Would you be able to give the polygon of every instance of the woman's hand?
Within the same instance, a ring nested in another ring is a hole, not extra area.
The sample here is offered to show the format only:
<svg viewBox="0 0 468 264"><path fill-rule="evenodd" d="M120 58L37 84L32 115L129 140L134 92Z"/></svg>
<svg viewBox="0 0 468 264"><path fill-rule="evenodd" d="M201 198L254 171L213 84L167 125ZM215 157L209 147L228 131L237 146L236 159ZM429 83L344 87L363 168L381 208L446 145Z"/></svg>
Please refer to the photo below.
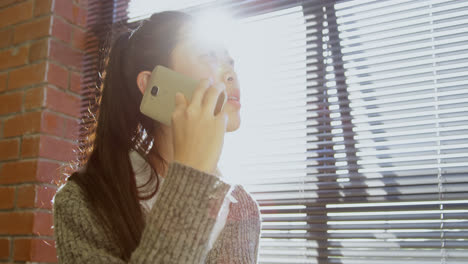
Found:
<svg viewBox="0 0 468 264"><path fill-rule="evenodd" d="M225 86L222 82L212 85L212 82L208 80L203 80L193 93L190 103L181 92L176 94L176 106L172 116L172 125L174 156L174 161L179 162L208 173L214 173L221 153L224 140L224 136L227 125L228 117L224 107L216 116L214 112L220 93L225 93ZM227 99L227 95L225 94L225 103Z"/></svg>

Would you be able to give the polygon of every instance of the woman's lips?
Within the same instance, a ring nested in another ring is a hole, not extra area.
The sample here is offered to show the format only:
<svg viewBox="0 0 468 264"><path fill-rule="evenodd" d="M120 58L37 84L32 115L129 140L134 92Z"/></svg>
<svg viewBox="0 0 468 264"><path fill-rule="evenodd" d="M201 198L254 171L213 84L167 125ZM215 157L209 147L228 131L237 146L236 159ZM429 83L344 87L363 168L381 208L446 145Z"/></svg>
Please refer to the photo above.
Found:
<svg viewBox="0 0 468 264"><path fill-rule="evenodd" d="M242 107L241 106L240 101L237 97L233 96L235 97L228 97L227 103L228 103L238 108Z"/></svg>
<svg viewBox="0 0 468 264"><path fill-rule="evenodd" d="M228 95L228 100L236 100L240 102L240 90L233 90L229 92Z"/></svg>

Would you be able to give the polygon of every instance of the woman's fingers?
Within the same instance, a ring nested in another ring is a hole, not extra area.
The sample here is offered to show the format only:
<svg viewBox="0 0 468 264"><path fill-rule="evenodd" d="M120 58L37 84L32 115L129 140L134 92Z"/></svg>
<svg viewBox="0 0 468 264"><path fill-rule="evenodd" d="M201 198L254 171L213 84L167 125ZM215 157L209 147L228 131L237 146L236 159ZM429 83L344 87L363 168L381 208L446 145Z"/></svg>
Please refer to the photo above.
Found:
<svg viewBox="0 0 468 264"><path fill-rule="evenodd" d="M187 101L184 94L177 92L175 96L175 104L176 108L186 108L187 106Z"/></svg>
<svg viewBox="0 0 468 264"><path fill-rule="evenodd" d="M203 112L208 113L211 115L215 115L216 106L218 109L217 113L223 108L224 104L227 100L227 96L226 89L224 83L220 82L212 86L212 82L209 78L200 82L199 86L193 92L191 100L188 106L190 108L194 108L203 109ZM181 101L176 103L184 104ZM225 95L220 96L222 92ZM175 100L181 100L180 98Z"/></svg>
<svg viewBox="0 0 468 264"><path fill-rule="evenodd" d="M220 122L220 124L223 126L225 133L226 131L229 119L228 114L225 107L223 107L219 113L215 115L215 118L221 121Z"/></svg>
<svg viewBox="0 0 468 264"><path fill-rule="evenodd" d="M198 107L201 107L202 105L203 98L206 90L211 86L212 82L210 79L206 79L200 82L200 83L194 91L192 95L191 101L190 104L191 105Z"/></svg>
<svg viewBox="0 0 468 264"><path fill-rule="evenodd" d="M215 109L218 104L222 104L226 102L227 100L227 94L225 90L226 88L223 82L216 84L212 86L206 91L204 100L203 105L204 111L211 115L212 115L216 114L214 113ZM219 98L224 100L222 102L218 102ZM222 105L220 105L218 109L221 109ZM224 93L224 96L221 96L222 93Z"/></svg>

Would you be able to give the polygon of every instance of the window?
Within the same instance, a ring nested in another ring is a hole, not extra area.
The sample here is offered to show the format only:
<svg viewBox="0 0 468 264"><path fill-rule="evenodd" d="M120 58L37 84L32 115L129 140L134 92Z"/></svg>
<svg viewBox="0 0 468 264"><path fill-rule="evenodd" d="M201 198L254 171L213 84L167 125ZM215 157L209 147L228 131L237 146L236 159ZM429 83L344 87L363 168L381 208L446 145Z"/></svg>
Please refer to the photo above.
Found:
<svg viewBox="0 0 468 264"><path fill-rule="evenodd" d="M89 87L95 83L97 50L106 46L102 39L107 25L123 21L137 21L151 13L168 9L179 9L194 13L222 8L233 16L230 47L241 82L242 123L240 130L226 135L220 167L224 175L243 184L261 204L263 224L259 263L468 263L468 123L468 2L461 0L427 0L269 1L173 1L162 6L160 2L140 0L124 1L115 0L111 6L96 0L94 13L90 14L90 30L95 34L90 37L87 70ZM85 92L90 101L94 92L90 89Z"/></svg>

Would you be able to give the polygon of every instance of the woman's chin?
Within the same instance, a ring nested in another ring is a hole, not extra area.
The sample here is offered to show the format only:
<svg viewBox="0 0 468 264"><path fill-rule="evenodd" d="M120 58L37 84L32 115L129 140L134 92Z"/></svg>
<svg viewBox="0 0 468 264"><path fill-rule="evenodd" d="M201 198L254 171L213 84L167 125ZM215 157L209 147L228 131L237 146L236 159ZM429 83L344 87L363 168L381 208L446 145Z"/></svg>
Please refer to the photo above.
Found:
<svg viewBox="0 0 468 264"><path fill-rule="evenodd" d="M241 119L240 116L240 111L233 111L228 114L228 118L229 118L226 130L226 132L232 132L237 130L240 126Z"/></svg>

